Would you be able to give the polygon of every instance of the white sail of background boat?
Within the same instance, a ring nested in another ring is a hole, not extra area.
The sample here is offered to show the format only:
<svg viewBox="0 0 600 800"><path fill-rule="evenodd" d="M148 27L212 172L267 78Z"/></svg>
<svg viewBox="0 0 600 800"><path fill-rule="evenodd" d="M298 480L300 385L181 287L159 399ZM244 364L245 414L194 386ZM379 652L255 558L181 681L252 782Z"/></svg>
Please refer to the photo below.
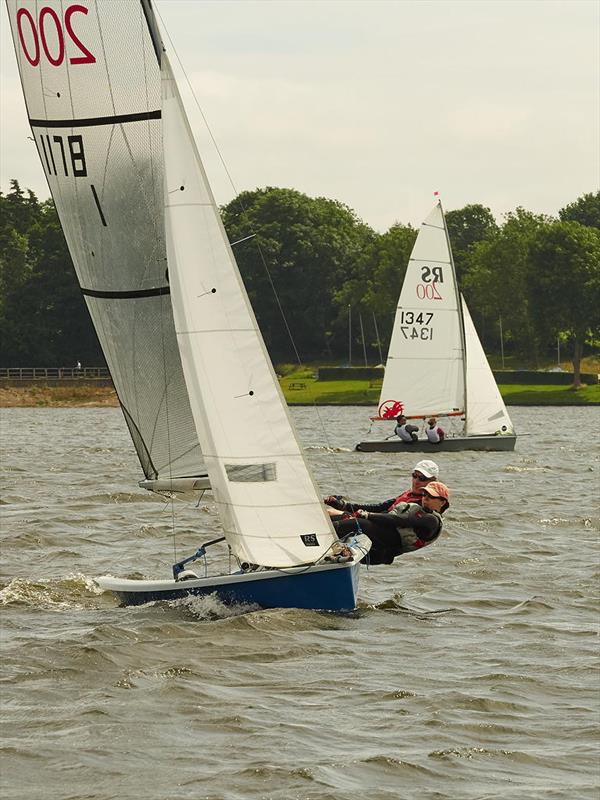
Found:
<svg viewBox="0 0 600 800"><path fill-rule="evenodd" d="M443 442L434 445L425 439L407 443L395 437L381 441L362 441L356 447L362 451L401 451L408 448L414 451L499 450L513 450L516 440L513 427L464 300L459 293L446 222L441 204L439 200L421 226L408 265L398 303L379 403L379 419L394 419L401 412L411 418L422 419L432 416L464 419L464 431L459 435L447 435Z"/></svg>
<svg viewBox="0 0 600 800"><path fill-rule="evenodd" d="M174 579L156 581L99 579L99 583L130 603L216 591L224 600L239 600L269 606L345 609L355 608L359 563L369 549L366 536L356 536L341 557L335 555L340 545L303 456L208 183L149 0L101 0L73 5L49 1L43 7L20 0L7 0L30 121L78 273L106 351L139 412L136 421L150 422L149 443L159 436L158 412L164 410L164 463L172 474L181 462L188 474L202 450L226 540L241 569L231 575L200 579L182 566L205 553L205 548L174 566ZM157 387L151 373L163 360L164 382ZM137 365L134 373L119 372L121 363Z"/></svg>

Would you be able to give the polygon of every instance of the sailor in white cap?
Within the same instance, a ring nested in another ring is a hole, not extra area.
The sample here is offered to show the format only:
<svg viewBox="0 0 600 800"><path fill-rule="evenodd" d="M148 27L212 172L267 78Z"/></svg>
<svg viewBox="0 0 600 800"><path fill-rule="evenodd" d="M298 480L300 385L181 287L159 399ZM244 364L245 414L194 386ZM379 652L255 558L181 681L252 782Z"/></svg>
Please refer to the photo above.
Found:
<svg viewBox="0 0 600 800"><path fill-rule="evenodd" d="M418 462L413 469L411 488L394 498L378 503L358 503L347 499L341 496L330 496L324 499L329 515L334 519L353 515L360 509L368 512L381 513L389 512L400 503L421 503L424 489L430 482L438 480L440 471L438 465L432 460L425 459Z"/></svg>

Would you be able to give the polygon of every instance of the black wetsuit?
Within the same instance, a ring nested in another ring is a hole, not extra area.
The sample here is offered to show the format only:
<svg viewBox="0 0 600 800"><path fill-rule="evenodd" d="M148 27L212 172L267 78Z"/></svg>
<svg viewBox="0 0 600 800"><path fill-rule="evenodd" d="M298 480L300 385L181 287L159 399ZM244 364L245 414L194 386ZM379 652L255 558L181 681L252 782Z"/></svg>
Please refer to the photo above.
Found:
<svg viewBox="0 0 600 800"><path fill-rule="evenodd" d="M370 564L391 564L396 557L404 553L414 551L430 544L438 538L442 528L442 517L437 512L426 511L415 503L406 503L397 505L390 513L369 513L368 520L360 517L334 522L334 526L339 538L343 539L346 535L360 531L368 536L372 544L368 560Z"/></svg>

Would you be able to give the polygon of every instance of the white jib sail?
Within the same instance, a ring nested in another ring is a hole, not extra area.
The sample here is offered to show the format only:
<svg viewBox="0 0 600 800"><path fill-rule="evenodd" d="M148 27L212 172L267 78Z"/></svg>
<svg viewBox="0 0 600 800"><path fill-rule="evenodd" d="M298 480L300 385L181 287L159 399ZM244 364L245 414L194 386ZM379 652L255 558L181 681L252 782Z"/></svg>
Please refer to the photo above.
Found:
<svg viewBox="0 0 600 800"><path fill-rule="evenodd" d="M164 227L160 67L149 27L152 15L147 3L119 0L64 2L57 0L8 0L7 7L32 134L47 178L83 294L101 344L136 450L147 478L184 478L205 472L181 367L168 291Z"/></svg>
<svg viewBox="0 0 600 800"><path fill-rule="evenodd" d="M461 297L465 330L467 369L467 395L466 432L467 436L473 436L498 433L514 433L514 429L473 323L465 300Z"/></svg>
<svg viewBox="0 0 600 800"><path fill-rule="evenodd" d="M406 272L397 308L379 404L389 400L402 401L405 415L439 414L464 410L464 353L455 275L448 243L442 207L439 202L421 225Z"/></svg>
<svg viewBox="0 0 600 800"><path fill-rule="evenodd" d="M167 57L162 57L166 232L171 292L177 335L196 428L227 540L238 559L266 566L285 567L314 562L337 540L299 446L206 177Z"/></svg>

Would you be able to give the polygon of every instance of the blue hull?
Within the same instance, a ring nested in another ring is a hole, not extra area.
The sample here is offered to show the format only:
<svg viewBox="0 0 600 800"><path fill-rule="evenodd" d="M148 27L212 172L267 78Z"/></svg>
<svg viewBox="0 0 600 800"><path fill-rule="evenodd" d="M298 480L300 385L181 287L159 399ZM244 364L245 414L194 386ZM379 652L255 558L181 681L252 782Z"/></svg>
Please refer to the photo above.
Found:
<svg viewBox="0 0 600 800"><path fill-rule="evenodd" d="M280 577L240 583L217 584L205 587L194 587L151 592L146 595L138 592L119 592L121 599L127 605L144 603L153 600L174 599L191 595L198 596L207 595L215 593L224 604L253 604L265 608L286 608L325 609L335 611L348 611L356 608L356 598L358 587L358 565L342 570L338 570L334 576L329 573L318 573Z"/></svg>
<svg viewBox="0 0 600 800"><path fill-rule="evenodd" d="M360 562L312 567L294 572L280 571L259 572L254 574L240 573L221 577L178 581L158 581L124 580L109 578L97 578L99 586L113 592L124 605L137 605L158 600L170 600L193 596L216 594L224 604L251 604L266 608L294 608L336 611L351 611L355 609L358 590Z"/></svg>

